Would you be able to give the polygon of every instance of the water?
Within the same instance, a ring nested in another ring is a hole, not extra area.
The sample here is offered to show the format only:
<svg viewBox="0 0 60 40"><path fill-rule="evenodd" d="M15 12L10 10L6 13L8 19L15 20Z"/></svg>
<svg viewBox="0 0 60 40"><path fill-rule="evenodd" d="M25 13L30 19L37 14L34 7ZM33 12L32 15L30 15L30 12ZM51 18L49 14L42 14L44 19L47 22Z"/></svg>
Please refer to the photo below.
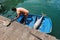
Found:
<svg viewBox="0 0 60 40"><path fill-rule="evenodd" d="M29 10L31 14L36 14L40 15L41 13L42 12L43 12L48 16L51 18L53 26L52 32L49 34L55 36L58 38L60 38L60 30L59 32L60 28L60 16L59 18L60 14L60 0L12 0L14 1L10 0L9 1L7 0L6 1L4 0L5 2L2 3L5 5L5 8L8 12L4 13L4 16L8 17L9 18L14 18L16 14L17 13L13 14L11 14L15 12L11 11L11 8L14 7L23 7ZM10 11L8 11L8 10L9 10ZM8 15L9 16L7 16L7 15Z"/></svg>

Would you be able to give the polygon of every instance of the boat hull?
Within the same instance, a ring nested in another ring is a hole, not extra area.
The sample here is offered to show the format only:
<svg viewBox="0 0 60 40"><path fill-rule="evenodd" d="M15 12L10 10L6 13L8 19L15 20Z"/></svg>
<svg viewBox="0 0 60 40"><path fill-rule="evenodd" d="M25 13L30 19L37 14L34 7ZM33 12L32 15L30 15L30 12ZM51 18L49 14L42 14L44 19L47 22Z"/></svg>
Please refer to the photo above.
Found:
<svg viewBox="0 0 60 40"><path fill-rule="evenodd" d="M52 22L50 18L46 16L45 15L42 21L41 26L40 24L38 30L41 32L46 33L50 33L52 29ZM26 19L26 23L25 24L29 27L33 29L34 27L34 25L37 20L37 19L41 18L41 15L37 16L39 15L32 15L30 13ZM24 18L24 16L22 14L17 20L18 22L23 24Z"/></svg>

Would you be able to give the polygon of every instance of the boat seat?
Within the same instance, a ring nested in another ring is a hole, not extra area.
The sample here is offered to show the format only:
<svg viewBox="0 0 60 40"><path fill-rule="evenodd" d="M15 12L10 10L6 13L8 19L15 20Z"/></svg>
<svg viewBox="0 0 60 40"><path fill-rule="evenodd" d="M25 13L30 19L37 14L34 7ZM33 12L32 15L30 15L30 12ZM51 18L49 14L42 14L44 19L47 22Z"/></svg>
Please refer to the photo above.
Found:
<svg viewBox="0 0 60 40"><path fill-rule="evenodd" d="M28 23L32 21L34 19L32 18L27 18L27 20L26 20Z"/></svg>
<svg viewBox="0 0 60 40"><path fill-rule="evenodd" d="M37 18L36 16L32 16L32 20L33 19L28 26L31 28L34 28L34 23L36 22Z"/></svg>

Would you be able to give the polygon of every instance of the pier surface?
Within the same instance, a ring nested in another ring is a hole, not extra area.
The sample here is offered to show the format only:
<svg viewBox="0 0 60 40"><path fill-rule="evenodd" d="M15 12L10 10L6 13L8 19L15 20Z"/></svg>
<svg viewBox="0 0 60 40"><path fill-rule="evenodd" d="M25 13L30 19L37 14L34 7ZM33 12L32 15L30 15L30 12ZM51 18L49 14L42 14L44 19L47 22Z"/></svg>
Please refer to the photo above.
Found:
<svg viewBox="0 0 60 40"><path fill-rule="evenodd" d="M2 21L1 23L0 21L0 40L57 40L55 37L44 33L42 33L36 30L30 28L25 25L19 23L15 21L13 22L12 22L10 26L6 27L8 26L3 25ZM9 21L11 20L5 17L1 16L0 15L0 20Z"/></svg>

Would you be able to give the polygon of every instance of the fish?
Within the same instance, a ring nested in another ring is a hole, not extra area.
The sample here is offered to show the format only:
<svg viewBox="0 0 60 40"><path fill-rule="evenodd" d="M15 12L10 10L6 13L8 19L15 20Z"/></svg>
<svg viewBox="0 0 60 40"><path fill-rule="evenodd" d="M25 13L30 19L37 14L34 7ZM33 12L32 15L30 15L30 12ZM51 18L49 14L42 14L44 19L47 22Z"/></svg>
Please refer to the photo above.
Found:
<svg viewBox="0 0 60 40"><path fill-rule="evenodd" d="M38 29L39 27L37 26L41 26L44 16L44 14L40 17L42 18L40 18L36 21L34 25L34 29Z"/></svg>

